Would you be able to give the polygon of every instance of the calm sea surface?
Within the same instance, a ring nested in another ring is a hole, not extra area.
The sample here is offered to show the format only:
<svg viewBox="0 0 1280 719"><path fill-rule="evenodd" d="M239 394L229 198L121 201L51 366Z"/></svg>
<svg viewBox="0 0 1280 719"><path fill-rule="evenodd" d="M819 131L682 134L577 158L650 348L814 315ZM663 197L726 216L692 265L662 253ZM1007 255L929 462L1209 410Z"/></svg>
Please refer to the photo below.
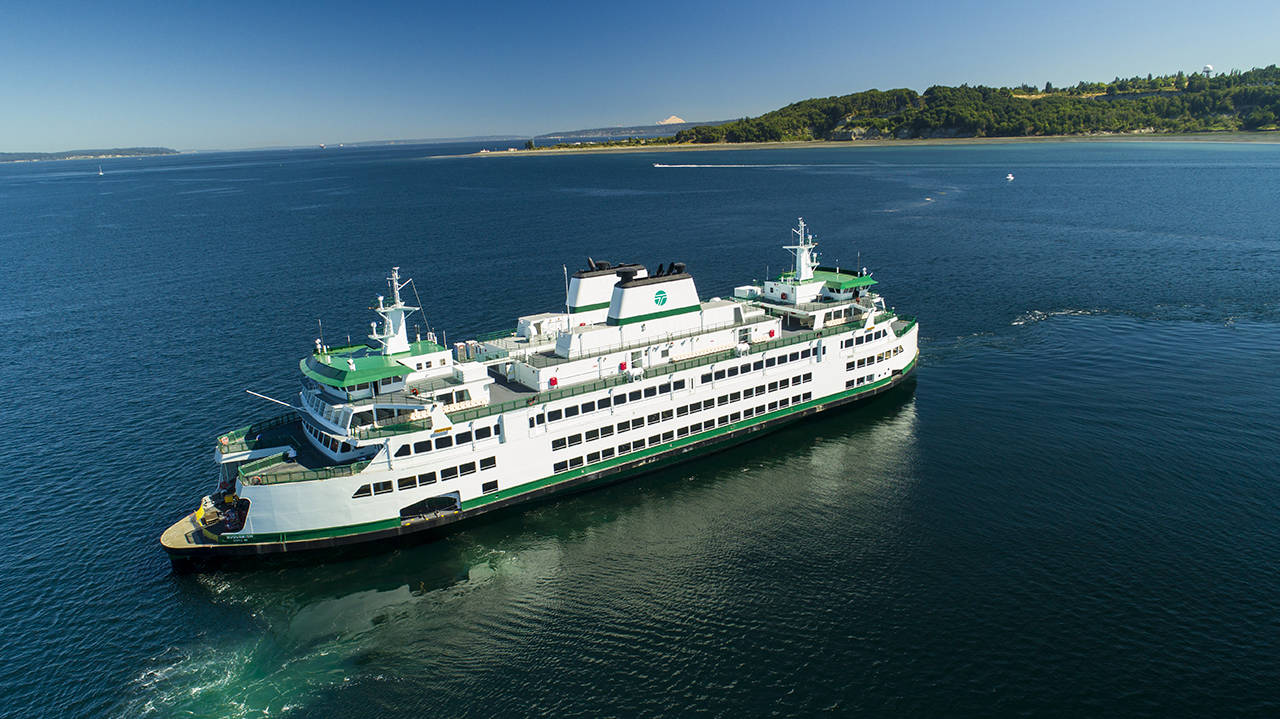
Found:
<svg viewBox="0 0 1280 719"><path fill-rule="evenodd" d="M0 715L19 717L794 716L865 713L924 716L1280 714L1280 145L1095 142L452 159L427 157L477 148L440 146L183 155L98 161L0 165L0 325L6 380L0 384L1 460L9 477L0 516ZM515 316L562 306L562 269L596 259L687 263L706 297L780 269L797 215L811 223L827 261L873 268L889 304L921 318L922 362L916 386L772 435L746 447L595 492L551 501L420 547L328 565L235 574L173 576L157 535L213 487L213 437L276 410L242 390L287 397L322 319L328 341L366 335L372 299L392 264L417 281L429 324L453 339L512 326Z"/></svg>

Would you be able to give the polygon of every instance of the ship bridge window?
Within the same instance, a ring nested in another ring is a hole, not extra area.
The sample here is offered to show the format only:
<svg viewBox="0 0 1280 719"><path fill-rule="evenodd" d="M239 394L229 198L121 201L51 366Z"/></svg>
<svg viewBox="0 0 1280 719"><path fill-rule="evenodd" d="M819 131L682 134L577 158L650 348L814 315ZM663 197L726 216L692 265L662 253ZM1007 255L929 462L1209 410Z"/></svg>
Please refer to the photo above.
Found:
<svg viewBox="0 0 1280 719"><path fill-rule="evenodd" d="M492 428L488 426L484 426L480 427L477 427L474 432L476 440L488 439L492 434Z"/></svg>
<svg viewBox="0 0 1280 719"><path fill-rule="evenodd" d="M467 444L472 441L472 434L469 430L465 432L462 432L455 435L455 443L459 445Z"/></svg>
<svg viewBox="0 0 1280 719"><path fill-rule="evenodd" d="M371 485L366 484L358 488L352 496L352 498L358 498L367 497L372 496Z"/></svg>
<svg viewBox="0 0 1280 719"><path fill-rule="evenodd" d="M431 440L422 440L424 441L414 442L413 449L415 453L422 453L431 451Z"/></svg>
<svg viewBox="0 0 1280 719"><path fill-rule="evenodd" d="M435 449L442 449L450 447L453 445L453 438L448 436L444 436L435 439Z"/></svg>

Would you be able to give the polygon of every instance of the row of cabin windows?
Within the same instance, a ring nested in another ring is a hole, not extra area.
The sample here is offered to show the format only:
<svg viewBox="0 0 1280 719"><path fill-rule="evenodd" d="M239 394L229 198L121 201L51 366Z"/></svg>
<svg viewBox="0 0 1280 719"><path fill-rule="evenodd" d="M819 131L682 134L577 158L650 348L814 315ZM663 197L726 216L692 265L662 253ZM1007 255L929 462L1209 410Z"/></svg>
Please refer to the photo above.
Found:
<svg viewBox="0 0 1280 719"><path fill-rule="evenodd" d="M846 381L846 389L874 382L874 374L872 374L850 379Z"/></svg>
<svg viewBox="0 0 1280 719"><path fill-rule="evenodd" d="M345 386L341 388L344 391L349 393L367 390L371 387L371 383L366 382L350 386Z"/></svg>
<svg viewBox="0 0 1280 719"><path fill-rule="evenodd" d="M851 317L853 312L852 307L846 307L842 309L838 309L826 312L824 316L824 322L830 322L842 319L847 319Z"/></svg>
<svg viewBox="0 0 1280 719"><path fill-rule="evenodd" d="M874 356L870 355L847 362L846 367L846 371L850 371L884 361L905 351L901 345L888 351L878 353Z"/></svg>
<svg viewBox="0 0 1280 719"><path fill-rule="evenodd" d="M420 454L429 452L433 450L440 450L455 446L461 446L469 444L473 441L480 441L496 436L496 425L485 425L466 431L456 433L450 436L439 437L434 440L426 439L411 443L407 443L399 447L394 454L395 457L404 457L413 454Z"/></svg>
<svg viewBox="0 0 1280 719"><path fill-rule="evenodd" d="M687 380L681 379L625 393L621 392L613 396L547 411L529 419L529 426L533 427L547 423L576 417L627 403L668 394L673 391L685 389Z"/></svg>
<svg viewBox="0 0 1280 719"><path fill-rule="evenodd" d="M612 436L615 432L620 433L642 428L647 424L651 426L664 421L735 402L755 396L812 381L812 373L805 373L791 378L786 378L767 384L745 389L739 392L728 393L716 398L681 406L673 410L664 410L613 425L609 425L551 440L553 451L558 451L581 444Z"/></svg>
<svg viewBox="0 0 1280 719"><path fill-rule="evenodd" d="M809 358L816 354L816 350L812 348L807 348L788 354L767 358L753 362L701 374L701 383L705 384L714 381L747 374L753 371L759 371L765 368Z"/></svg>
<svg viewBox="0 0 1280 719"><path fill-rule="evenodd" d="M841 344L842 349L875 341L887 336L887 330L882 329L868 334L860 335L846 339Z"/></svg>
<svg viewBox="0 0 1280 719"><path fill-rule="evenodd" d="M336 453L345 453L351 451L352 447L348 442L340 442L334 438L321 432L308 423L304 422L303 425L304 429L316 439L321 444L327 447L332 451Z"/></svg>
<svg viewBox="0 0 1280 719"><path fill-rule="evenodd" d="M653 435L646 439L641 437L619 445L615 449L611 447L588 453L584 456L558 461L553 464L553 473L560 473L647 448L652 448L660 444L721 427L812 399L812 393L806 392L743 410Z"/></svg>
<svg viewBox="0 0 1280 719"><path fill-rule="evenodd" d="M416 363L416 369L419 370L428 369L432 367L432 361L428 360L427 361L421 362ZM443 360L442 363L443 366Z"/></svg>
<svg viewBox="0 0 1280 719"><path fill-rule="evenodd" d="M439 470L438 477L435 471L414 475L399 478L396 482L397 488L402 491L434 484L438 481L447 481L462 476L466 476L481 471L487 471L496 467L496 457L491 457L481 458L478 462L468 462L455 467L450 467ZM353 499L381 494L392 492L392 482L388 480L383 482L377 482L359 487L353 495Z"/></svg>

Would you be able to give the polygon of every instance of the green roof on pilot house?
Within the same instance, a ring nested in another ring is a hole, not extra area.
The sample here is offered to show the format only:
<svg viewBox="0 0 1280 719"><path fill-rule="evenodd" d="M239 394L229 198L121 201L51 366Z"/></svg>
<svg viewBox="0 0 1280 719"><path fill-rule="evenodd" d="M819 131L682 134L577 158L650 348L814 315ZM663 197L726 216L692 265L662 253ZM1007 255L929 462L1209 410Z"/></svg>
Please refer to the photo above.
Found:
<svg viewBox="0 0 1280 719"><path fill-rule="evenodd" d="M300 361L300 369L303 374L318 382L335 387L350 386L408 374L412 369L398 361L405 358L444 351L443 346L427 341L410 342L410 351L391 355L383 355L379 349L363 345L335 348L324 354L314 353Z"/></svg>
<svg viewBox="0 0 1280 719"><path fill-rule="evenodd" d="M846 291L850 289L872 286L879 283L868 275L861 275L854 271L824 266L813 269L813 281L823 281L827 287L833 290ZM790 271L781 273L778 280L794 280L794 272Z"/></svg>

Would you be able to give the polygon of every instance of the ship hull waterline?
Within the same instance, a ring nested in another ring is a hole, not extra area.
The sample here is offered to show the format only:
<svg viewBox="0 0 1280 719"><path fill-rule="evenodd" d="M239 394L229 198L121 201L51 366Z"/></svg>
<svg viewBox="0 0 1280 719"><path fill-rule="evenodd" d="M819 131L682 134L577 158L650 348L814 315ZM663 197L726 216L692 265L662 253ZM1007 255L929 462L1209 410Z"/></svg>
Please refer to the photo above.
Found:
<svg viewBox="0 0 1280 719"><path fill-rule="evenodd" d="M598 488L726 450L767 433L831 410L847 408L914 382L918 359L885 384L853 395L808 407L718 436L530 490L511 497L432 518L383 528L324 537L264 542L171 545L161 540L176 572L208 571L220 569L253 569L267 564L292 563L316 563L337 558L383 552L394 546L427 542L460 530L482 519L537 501ZM166 538L176 531L199 531L193 512L173 524L165 533Z"/></svg>

